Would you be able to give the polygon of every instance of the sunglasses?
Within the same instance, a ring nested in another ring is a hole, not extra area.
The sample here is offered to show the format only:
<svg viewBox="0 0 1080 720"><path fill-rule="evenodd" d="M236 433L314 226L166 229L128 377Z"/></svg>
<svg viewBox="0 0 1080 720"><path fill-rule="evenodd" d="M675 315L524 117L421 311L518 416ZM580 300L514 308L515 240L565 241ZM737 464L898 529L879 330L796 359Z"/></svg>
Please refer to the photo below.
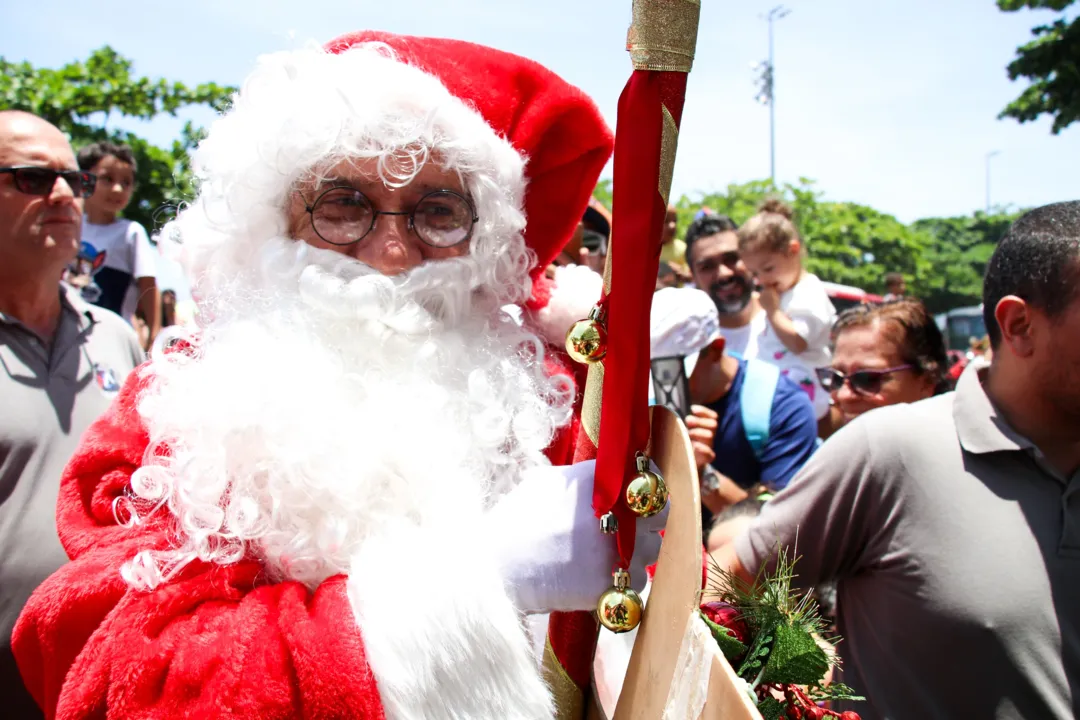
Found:
<svg viewBox="0 0 1080 720"><path fill-rule="evenodd" d="M30 166L0 168L0 174L13 174L16 189L24 194L42 196L48 195L52 192L58 177L62 177L70 188L75 198L84 198L92 195L96 186L97 177L90 172L70 170L63 171L46 168Z"/></svg>
<svg viewBox="0 0 1080 720"><path fill-rule="evenodd" d="M831 367L816 368L816 374L823 388L830 393L838 391L846 382L854 392L865 394L877 394L881 389L885 378L894 373L915 368L912 364L907 364L880 370L859 370L847 375Z"/></svg>

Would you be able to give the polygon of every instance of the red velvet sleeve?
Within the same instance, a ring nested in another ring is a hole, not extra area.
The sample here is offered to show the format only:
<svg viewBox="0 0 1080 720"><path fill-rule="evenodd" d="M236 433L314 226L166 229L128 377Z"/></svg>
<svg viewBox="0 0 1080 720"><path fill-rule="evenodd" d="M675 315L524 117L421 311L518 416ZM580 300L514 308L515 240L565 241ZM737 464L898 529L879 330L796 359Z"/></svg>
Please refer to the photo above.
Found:
<svg viewBox="0 0 1080 720"><path fill-rule="evenodd" d="M57 516L60 538L72 560L38 588L25 608L14 631L13 648L27 687L50 718L246 718L383 718L377 686L365 659L362 641L346 595L344 576L329 579L313 593L295 582L268 584L257 561L247 561L226 567L196 563L153 592L131 590L120 576L120 566L141 550L164 546L170 535L167 521L159 518L130 529L117 524L111 507L140 463L149 440L134 406L145 380L133 373L111 408L87 431L62 480Z"/></svg>

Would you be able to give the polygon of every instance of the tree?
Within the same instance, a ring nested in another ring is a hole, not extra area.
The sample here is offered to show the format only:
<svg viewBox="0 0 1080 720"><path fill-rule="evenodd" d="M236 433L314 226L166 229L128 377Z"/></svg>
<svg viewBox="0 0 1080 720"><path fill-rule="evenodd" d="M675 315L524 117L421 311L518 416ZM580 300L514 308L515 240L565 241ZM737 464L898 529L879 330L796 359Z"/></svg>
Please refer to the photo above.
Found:
<svg viewBox="0 0 1080 720"><path fill-rule="evenodd" d="M27 62L13 63L0 56L0 108L25 110L45 118L67 133L76 149L91 142L107 139L131 145L137 162L136 187L125 216L140 223L153 233L181 203L194 195L188 153L200 139L202 131L187 122L179 138L166 148L156 146L133 133L108 127L109 121L117 116L148 120L163 114L175 116L181 108L207 104L220 112L236 89L207 82L191 89L182 83L138 76L133 73L133 63L106 46L92 52L86 62L72 62L58 69L36 68Z"/></svg>
<svg viewBox="0 0 1080 720"><path fill-rule="evenodd" d="M610 211L613 205L612 201L613 197L612 190L612 179L602 179L597 184L592 196L599 201L604 207Z"/></svg>
<svg viewBox="0 0 1080 720"><path fill-rule="evenodd" d="M753 215L768 196L779 196L792 206L794 219L807 250L806 267L825 281L853 285L881 295L885 292L884 279L887 272L902 272L913 295L922 299L933 313L981 303L982 281L986 264L1001 237L1019 214L1000 211L990 214L976 212L973 216L921 219L907 226L892 216L861 204L825 200L809 179L801 178L798 183L776 187L768 180L729 185L723 192L691 197L685 195L676 202L679 219L679 235L683 234L695 215L702 207L727 215L740 225ZM597 190L597 197L610 197L611 183L605 180Z"/></svg>
<svg viewBox="0 0 1080 720"><path fill-rule="evenodd" d="M1006 67L1011 81L1022 77L1031 81L1030 85L1002 111L999 117L1011 117L1022 123L1034 120L1044 114L1053 117L1052 133L1056 134L1080 118L1080 15L1069 22L1063 15L1051 23L1032 28L1034 39L1017 49L1017 57ZM1044 9L1062 12L1076 0L996 0L1001 11L1014 12L1024 8L1033 9Z"/></svg>
<svg viewBox="0 0 1080 720"><path fill-rule="evenodd" d="M921 296L933 312L942 312L956 307L976 305L981 302L983 277L987 263L997 244L1020 213L999 212L988 215L980 211L971 216L921 219L913 223L913 227L929 235L931 241L927 256L929 266L926 280L922 285Z"/></svg>
<svg viewBox="0 0 1080 720"><path fill-rule="evenodd" d="M756 212L761 203L769 196L779 196L792 206L795 221L807 251L806 267L824 280L858 286L872 292L884 292L884 277L887 272L903 272L914 289L918 290L929 266L925 252L932 241L927 234L904 225L894 217L868 207L852 203L824 201L809 179L801 178L798 183L776 188L767 180L730 185L724 193L703 196L696 202L684 196L679 202L680 226L688 224L701 205L729 216L740 225Z"/></svg>

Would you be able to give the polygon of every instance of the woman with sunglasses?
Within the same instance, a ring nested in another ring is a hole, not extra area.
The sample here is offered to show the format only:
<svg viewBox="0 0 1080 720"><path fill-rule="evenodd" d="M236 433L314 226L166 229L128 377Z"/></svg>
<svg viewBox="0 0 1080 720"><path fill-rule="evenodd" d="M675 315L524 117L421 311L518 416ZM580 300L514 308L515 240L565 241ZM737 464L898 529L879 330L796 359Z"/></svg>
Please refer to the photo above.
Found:
<svg viewBox="0 0 1080 720"><path fill-rule="evenodd" d="M837 319L832 332L834 345L833 362L829 367L819 368L817 374L822 386L829 392L843 424L874 408L901 403L912 403L949 390L946 374L948 367L944 339L932 316L921 302L913 299L902 299L884 304L856 306L842 313Z"/></svg>

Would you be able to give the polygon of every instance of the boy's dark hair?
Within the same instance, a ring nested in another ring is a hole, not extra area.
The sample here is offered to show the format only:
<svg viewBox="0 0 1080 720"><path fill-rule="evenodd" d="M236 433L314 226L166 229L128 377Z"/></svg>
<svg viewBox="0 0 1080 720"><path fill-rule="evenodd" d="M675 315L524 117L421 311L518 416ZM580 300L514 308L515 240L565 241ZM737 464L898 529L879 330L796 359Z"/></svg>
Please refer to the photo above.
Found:
<svg viewBox="0 0 1080 720"><path fill-rule="evenodd" d="M892 288L904 282L904 276L898 272L888 272L884 277L884 281L886 288Z"/></svg>
<svg viewBox="0 0 1080 720"><path fill-rule="evenodd" d="M136 162L131 147L125 144L120 144L109 141L101 141L87 145L80 149L77 155L77 160L80 170L86 171L90 170L100 162L104 157L112 156L132 167L133 171L137 170Z"/></svg>
<svg viewBox="0 0 1080 720"><path fill-rule="evenodd" d="M718 234L724 232L737 232L738 228L737 224L727 215L711 213L703 215L692 222L687 229L684 238L686 247L685 256L687 264L692 265L692 246L698 239Z"/></svg>
<svg viewBox="0 0 1080 720"><path fill-rule="evenodd" d="M997 349L1002 337L995 315L996 306L1003 297L1015 295L1053 319L1058 318L1080 293L1080 200L1044 205L1021 216L1009 229L996 248L986 268L983 290L983 315L992 348Z"/></svg>
<svg viewBox="0 0 1080 720"><path fill-rule="evenodd" d="M742 517L755 517L759 515L765 502L761 495L767 491L762 484L757 484L747 489L748 497L725 508L714 516L712 524L708 530L713 529L725 522Z"/></svg>

